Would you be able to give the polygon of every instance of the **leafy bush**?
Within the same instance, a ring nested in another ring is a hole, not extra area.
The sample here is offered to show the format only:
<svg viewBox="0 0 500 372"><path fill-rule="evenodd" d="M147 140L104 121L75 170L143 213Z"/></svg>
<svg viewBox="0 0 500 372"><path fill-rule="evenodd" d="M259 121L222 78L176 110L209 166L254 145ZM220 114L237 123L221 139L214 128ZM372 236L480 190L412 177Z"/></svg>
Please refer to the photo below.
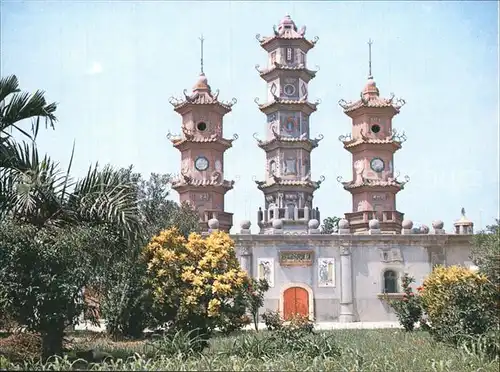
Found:
<svg viewBox="0 0 500 372"><path fill-rule="evenodd" d="M241 269L234 250L234 243L225 232L214 232L205 239L195 233L191 234L187 240L180 234L176 228L162 231L158 236L151 239L144 251L144 257L147 263L147 282L152 294L152 309L153 315L158 325L173 321L173 329L187 332L192 331L208 340L215 328L227 326L228 313L234 319L240 319L246 312L246 308L240 304L249 283L249 279L246 273Z"/></svg>
<svg viewBox="0 0 500 372"><path fill-rule="evenodd" d="M406 331L413 331L416 322L420 320L422 316L422 308L420 296L414 294L411 284L415 282L414 278L410 277L406 272L402 278L402 286L404 294L402 300L393 300L389 301L390 306L394 309L400 323Z"/></svg>
<svg viewBox="0 0 500 372"><path fill-rule="evenodd" d="M279 312L270 310L268 309L261 316L268 330L272 331L281 329L284 323L281 317Z"/></svg>
<svg viewBox="0 0 500 372"><path fill-rule="evenodd" d="M429 318L433 335L439 340L447 341L456 344L468 339L472 336L483 335L491 329L498 330L496 300L492 295L493 291L491 282L483 275L472 271L466 268L458 266L440 267L434 269L424 282L421 291L422 304Z"/></svg>
<svg viewBox="0 0 500 372"><path fill-rule="evenodd" d="M292 315L289 321L284 323L285 327L283 327L292 331L302 331L306 333L310 333L313 331L314 327L314 323L310 320L308 316L306 316L298 313Z"/></svg>

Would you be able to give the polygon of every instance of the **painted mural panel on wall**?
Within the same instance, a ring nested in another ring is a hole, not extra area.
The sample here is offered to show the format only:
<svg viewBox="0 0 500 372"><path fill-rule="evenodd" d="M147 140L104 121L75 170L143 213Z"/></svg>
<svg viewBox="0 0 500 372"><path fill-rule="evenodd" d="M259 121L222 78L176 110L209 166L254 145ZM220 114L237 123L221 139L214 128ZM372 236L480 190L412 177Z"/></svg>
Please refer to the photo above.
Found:
<svg viewBox="0 0 500 372"><path fill-rule="evenodd" d="M318 258L318 287L335 287L335 258Z"/></svg>
<svg viewBox="0 0 500 372"><path fill-rule="evenodd" d="M279 251L279 257L280 265L285 267L290 266L311 266L313 262L314 255L314 251L299 251L295 250L293 251Z"/></svg>
<svg viewBox="0 0 500 372"><path fill-rule="evenodd" d="M259 258L258 261L258 279L264 279L268 282L269 286L270 287L274 287L274 259L272 258Z"/></svg>
<svg viewBox="0 0 500 372"><path fill-rule="evenodd" d="M300 136L300 112L281 112L280 115L280 134L289 137L296 137Z"/></svg>

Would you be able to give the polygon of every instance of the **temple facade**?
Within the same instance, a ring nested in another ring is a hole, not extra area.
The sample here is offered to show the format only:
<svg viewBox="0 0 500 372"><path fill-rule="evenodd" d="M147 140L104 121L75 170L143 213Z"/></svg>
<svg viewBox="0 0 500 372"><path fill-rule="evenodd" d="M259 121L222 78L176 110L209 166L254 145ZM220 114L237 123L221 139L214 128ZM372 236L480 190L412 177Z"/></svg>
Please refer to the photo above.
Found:
<svg viewBox="0 0 500 372"><path fill-rule="evenodd" d="M325 177L312 181L311 153L324 136L311 136L311 117L320 101L309 102L309 83L317 73L307 68L307 54L316 44L319 38L307 39L305 26L299 29L287 14L269 36L256 38L267 54L266 68L255 66L268 88L267 101L257 106L265 116L265 133L262 140L256 133L257 146L266 152L263 180L255 181L265 200L257 213L256 229L252 233L252 221L241 221L239 233L232 235L241 265L252 277L266 279L270 285L262 311L267 309L279 311L285 319L295 313L306 315L318 322L395 321L396 317L386 298L402 298L401 277L405 272L414 277L418 285L431 271L435 265L472 265L470 254L473 223L467 219L463 207L461 218L455 222L451 234L445 231L443 221L435 220L431 226L414 226L412 221L396 208L396 196L410 179L399 179L399 174L394 171L394 155L406 140L406 135L393 127L393 120L406 102L393 97L383 98L373 78L371 68L371 40L369 44L369 67L368 80L361 92L359 100L349 102L342 100L338 103L352 122L352 132L338 137L345 149L352 154L352 180L337 179L352 198L352 208L338 224L338 231L330 235L320 231L320 211L313 203L313 197ZM182 116L182 134L168 137L181 153L181 173L172 186L180 195L180 200L190 202L200 212L200 225L206 234L216 230L229 231L232 225L232 214L224 210L224 194L233 188L233 181L224 180L223 153L232 146L233 139L222 138L222 119L235 102L218 101L218 92L213 93L203 71L191 94L186 93L184 98L171 100L175 110Z"/></svg>

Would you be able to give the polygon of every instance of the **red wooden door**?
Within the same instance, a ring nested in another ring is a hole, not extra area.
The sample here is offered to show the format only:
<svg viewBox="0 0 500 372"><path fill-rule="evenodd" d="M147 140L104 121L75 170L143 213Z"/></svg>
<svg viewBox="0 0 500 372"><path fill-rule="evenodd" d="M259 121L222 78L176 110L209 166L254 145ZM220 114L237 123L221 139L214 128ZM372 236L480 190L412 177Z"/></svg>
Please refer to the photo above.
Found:
<svg viewBox="0 0 500 372"><path fill-rule="evenodd" d="M293 287L285 290L283 298L284 303L283 306L283 315L285 320L289 320L293 315L298 314L305 316L309 316L309 303L308 292L303 288L297 287Z"/></svg>

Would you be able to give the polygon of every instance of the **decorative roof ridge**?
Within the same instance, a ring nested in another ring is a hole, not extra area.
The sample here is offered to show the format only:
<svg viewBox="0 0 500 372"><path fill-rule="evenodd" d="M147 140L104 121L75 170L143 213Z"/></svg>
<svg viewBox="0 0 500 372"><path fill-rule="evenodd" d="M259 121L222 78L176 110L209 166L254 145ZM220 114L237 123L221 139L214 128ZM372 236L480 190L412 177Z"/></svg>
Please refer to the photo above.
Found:
<svg viewBox="0 0 500 372"><path fill-rule="evenodd" d="M323 182L327 179L322 175L318 181L312 181L310 178L310 174L307 175L300 180L284 180L280 177L273 174L272 177L272 182L264 181L254 181L257 185L259 189L269 187L274 185L293 186L311 186L318 189Z"/></svg>
<svg viewBox="0 0 500 372"><path fill-rule="evenodd" d="M252 135L257 141L259 146L265 146L272 143L277 142L306 142L311 143L313 147L317 147L319 143L325 137L320 133L315 139L307 138L307 133L303 133L300 137L289 137L283 136L276 132L275 128L272 127L273 138L269 140L260 140L257 136L256 132Z"/></svg>
<svg viewBox="0 0 500 372"><path fill-rule="evenodd" d="M406 142L407 138L405 132L400 133L395 129L393 128L391 133L392 134L384 138L379 139L375 138L370 138L365 136L362 129L360 131L360 137L352 138L351 132L346 135L341 135L338 139L346 146L353 146L358 144L367 143L397 143L400 145L405 142Z"/></svg>
<svg viewBox="0 0 500 372"><path fill-rule="evenodd" d="M184 136L170 133L170 130L167 134L167 137L173 144L177 144L183 142L205 143L214 142L226 142L230 144L239 138L238 134L234 133L233 138L229 139L223 138L216 134L212 134L211 136L202 138L195 138L193 133L194 131L186 129L187 128L182 128Z"/></svg>
<svg viewBox="0 0 500 372"><path fill-rule="evenodd" d="M272 66L271 68L260 69L260 65L258 64L255 65L255 69L258 71L260 75L264 75L271 72L275 70L303 70L309 73L314 77L316 73L320 71L320 66L316 65L317 70L315 71L308 69L304 63L301 63L295 66L288 66L275 61Z"/></svg>
<svg viewBox="0 0 500 372"><path fill-rule="evenodd" d="M394 93L391 93L390 98L383 98L377 95L368 95L366 98L362 91L359 100L355 101L346 101L343 99L339 100L338 103L344 110L344 112L350 112L362 107L392 107L398 112L406 103L405 99L395 97Z"/></svg>
<svg viewBox="0 0 500 372"><path fill-rule="evenodd" d="M355 180L344 182L341 180L344 179L340 176L337 177L337 181L342 184L344 188L349 189L361 187L365 186L369 187L378 186L397 186L403 189L405 185L410 181L410 177L407 175L404 177L405 181L399 181L397 178L401 175L398 171L396 177L389 177L386 181L375 179L368 179L362 176L361 178L361 182Z"/></svg>
<svg viewBox="0 0 500 372"><path fill-rule="evenodd" d="M187 94L187 89L183 90L184 98L180 98L172 96L169 98L169 102L174 108L178 108L184 105L190 104L201 105L219 105L227 109L231 109L237 102L237 98L234 98L230 101L219 101L218 97L219 93L219 90L216 90L214 95L210 90L196 90L190 95Z"/></svg>
<svg viewBox="0 0 500 372"><path fill-rule="evenodd" d="M317 106L321 104L321 99L318 98L314 103L307 100L307 94L302 97L303 98L297 99L283 99L279 97L272 93L274 100L266 103L262 104L259 103L259 99L257 96L254 100L254 101L259 107L260 108L268 107L274 104L306 104L316 109Z"/></svg>

